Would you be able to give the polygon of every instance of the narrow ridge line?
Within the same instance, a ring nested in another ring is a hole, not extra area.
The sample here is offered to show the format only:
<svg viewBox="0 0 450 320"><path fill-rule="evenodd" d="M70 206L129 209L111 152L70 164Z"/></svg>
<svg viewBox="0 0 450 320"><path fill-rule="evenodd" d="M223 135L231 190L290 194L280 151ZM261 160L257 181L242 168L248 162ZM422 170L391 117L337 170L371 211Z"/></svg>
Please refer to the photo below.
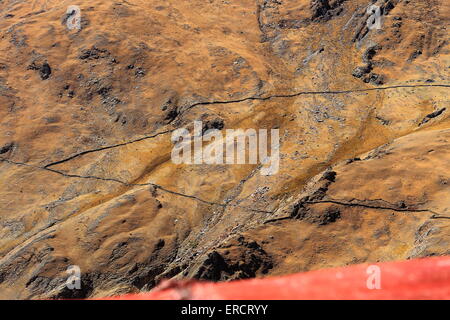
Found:
<svg viewBox="0 0 450 320"><path fill-rule="evenodd" d="M290 98L302 95L332 94L342 94L360 92L367 92L381 90L387 90L401 88L435 87L441 87L450 88L450 85L440 84L418 84L416 85L400 85L374 88L345 90L329 91L303 91L290 94L270 95L271 96L261 97L255 96L234 100L198 102L186 107L185 109L181 111L179 115L183 114L192 109L198 106L220 104L228 104L237 103L254 100L265 101L277 98ZM171 133L177 129L171 129L154 134L146 136L125 142L88 150L77 153L67 158L50 163L43 167L47 168L67 162L84 155L96 152L98 152L123 146L145 140L154 138L160 135Z"/></svg>
<svg viewBox="0 0 450 320"><path fill-rule="evenodd" d="M297 92L290 94L280 94L270 95L265 97L257 96L248 97L240 99L232 100L227 100L221 101L219 100L194 103L186 108L183 113L197 106L204 105L221 104L225 104L238 103L247 101L252 100L257 100L264 101L277 98L289 98L296 97L302 95L332 94L341 94L361 92L366 92L382 90L387 90L403 88L409 88L432 87L437 87L450 88L450 85L442 84L417 84L415 85L399 85L380 87L375 88L357 89L340 90L322 91L303 91Z"/></svg>
<svg viewBox="0 0 450 320"><path fill-rule="evenodd" d="M191 195L184 194L179 192L168 189L165 187L157 184L151 183L145 183L139 184L133 183L129 183L113 178L106 178L89 175L90 176L85 176L72 174L68 174L60 171L49 168L32 165L27 163L12 161L4 158L0 158L0 161L8 163L12 165L29 167L35 169L42 170L54 173L68 178L89 179L112 182L132 187L135 186L151 186L164 192L172 194L178 196L195 200L209 205L213 205L220 206L225 208L228 206L240 208L248 210L255 212L264 213L273 213L273 211L260 210L254 209L248 207L230 204L219 203L208 201L198 197Z"/></svg>
<svg viewBox="0 0 450 320"><path fill-rule="evenodd" d="M408 208L402 209L403 208L386 207L373 205L358 203L347 202L331 199L328 200L312 201L301 202L304 204L319 204L330 203L344 206L357 207L361 207L369 209L384 210L388 210L398 212L427 212L432 213L430 219L450 219L450 217L436 212L432 210L428 209L406 209ZM262 224L267 224L280 221L295 219L295 216L285 216L281 217L267 220ZM381 199L377 199L378 201L382 201L389 204L389 202ZM362 199L357 201L363 201Z"/></svg>
<svg viewBox="0 0 450 320"><path fill-rule="evenodd" d="M148 135L140 138L135 139L125 142L107 146L94 149L86 150L75 154L67 158L50 163L44 166L43 168L49 168L53 166L67 162L81 156L92 153L102 151L119 147L150 139L169 133L173 132L175 129L171 129L171 130L162 131L152 135Z"/></svg>
<svg viewBox="0 0 450 320"><path fill-rule="evenodd" d="M309 201L303 203L307 204L311 204L330 203L344 206L357 207L362 207L370 209L387 210L389 210L399 212L428 212L432 213L438 217L444 217L443 215L439 213L429 209L415 209L388 207L374 205L358 203L349 202L345 202L336 200L329 199L331 200Z"/></svg>

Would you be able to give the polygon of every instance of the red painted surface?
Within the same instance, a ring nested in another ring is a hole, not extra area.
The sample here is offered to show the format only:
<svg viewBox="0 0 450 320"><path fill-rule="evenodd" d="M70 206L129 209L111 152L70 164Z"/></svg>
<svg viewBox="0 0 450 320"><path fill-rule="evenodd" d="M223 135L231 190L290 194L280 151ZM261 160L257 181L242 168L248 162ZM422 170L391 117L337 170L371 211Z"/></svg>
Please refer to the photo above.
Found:
<svg viewBox="0 0 450 320"><path fill-rule="evenodd" d="M450 257L440 257L398 262L371 264L379 267L381 289L369 289L367 282L374 283L369 280L368 267L372 265L366 264L326 270L321 270L279 277L245 280L217 283L192 281L188 282L175 282L171 281L163 282L161 286L148 293L127 295L107 299L148 300L177 300L182 299L197 300L274 300L323 299L450 299Z"/></svg>

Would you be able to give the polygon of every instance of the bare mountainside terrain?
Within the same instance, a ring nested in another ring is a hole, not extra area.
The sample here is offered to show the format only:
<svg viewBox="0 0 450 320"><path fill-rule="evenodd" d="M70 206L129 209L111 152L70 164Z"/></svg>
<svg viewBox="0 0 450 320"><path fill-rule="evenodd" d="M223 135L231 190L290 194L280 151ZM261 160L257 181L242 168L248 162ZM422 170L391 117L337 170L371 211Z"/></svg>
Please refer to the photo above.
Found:
<svg viewBox="0 0 450 320"><path fill-rule="evenodd" d="M449 32L450 2L446 0L206 0L104 0L90 1L0 0L0 298L21 299L95 297L150 290L164 278L225 280L278 275L365 262L378 262L450 254L450 129ZM207 129L280 129L280 166L277 175L263 176L259 164L234 165L176 164L171 160L173 130L192 127L194 120L201 120ZM67 268L75 264L81 269L82 290L69 290L66 286ZM369 29L367 7L372 3L381 8L382 29ZM81 29L67 29L67 9L71 4L81 8Z"/></svg>

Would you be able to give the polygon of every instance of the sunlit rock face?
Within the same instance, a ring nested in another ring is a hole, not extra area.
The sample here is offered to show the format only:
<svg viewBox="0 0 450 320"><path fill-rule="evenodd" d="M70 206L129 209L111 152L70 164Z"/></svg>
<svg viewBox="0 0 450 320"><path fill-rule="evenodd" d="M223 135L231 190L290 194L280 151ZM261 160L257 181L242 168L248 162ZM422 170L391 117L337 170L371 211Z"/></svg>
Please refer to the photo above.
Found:
<svg viewBox="0 0 450 320"><path fill-rule="evenodd" d="M219 281L284 274L357 263L399 260L450 253L450 201L449 38L446 24L450 9L446 0L333 0L244 0L240 1L202 0L52 1L0 0L0 298L71 298L94 297L149 290L165 278L186 279L195 278ZM172 160L172 132L182 127L192 132L194 121L202 121L206 128L225 133L227 129L279 129L280 165L275 175L261 175L261 164L175 164ZM81 290L67 289L68 266L78 266L81 273ZM379 8L381 29L366 23L374 15L366 9L373 4ZM68 9L76 4L80 10Z"/></svg>

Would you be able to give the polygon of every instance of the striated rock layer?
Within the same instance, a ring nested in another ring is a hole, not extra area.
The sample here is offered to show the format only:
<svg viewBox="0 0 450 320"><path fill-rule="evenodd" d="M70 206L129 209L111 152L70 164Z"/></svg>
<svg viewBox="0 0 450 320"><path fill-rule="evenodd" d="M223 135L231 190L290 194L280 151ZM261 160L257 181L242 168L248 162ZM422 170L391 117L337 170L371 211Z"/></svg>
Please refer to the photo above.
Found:
<svg viewBox="0 0 450 320"><path fill-rule="evenodd" d="M449 33L450 2L443 0L324 0L191 1L169 0L101 0L96 1L0 0L0 299L95 297L151 290L162 278L224 280L277 275L366 262L377 262L450 254L450 175ZM229 129L280 129L280 172L271 176L262 176L260 165L177 165L171 161L171 133L178 128L192 128L193 120L202 120L206 128ZM382 29L368 29L366 8L373 3L382 9ZM73 265L81 267L82 289L70 290L66 287L67 267ZM81 30L67 28L67 7L75 4L81 8Z"/></svg>

